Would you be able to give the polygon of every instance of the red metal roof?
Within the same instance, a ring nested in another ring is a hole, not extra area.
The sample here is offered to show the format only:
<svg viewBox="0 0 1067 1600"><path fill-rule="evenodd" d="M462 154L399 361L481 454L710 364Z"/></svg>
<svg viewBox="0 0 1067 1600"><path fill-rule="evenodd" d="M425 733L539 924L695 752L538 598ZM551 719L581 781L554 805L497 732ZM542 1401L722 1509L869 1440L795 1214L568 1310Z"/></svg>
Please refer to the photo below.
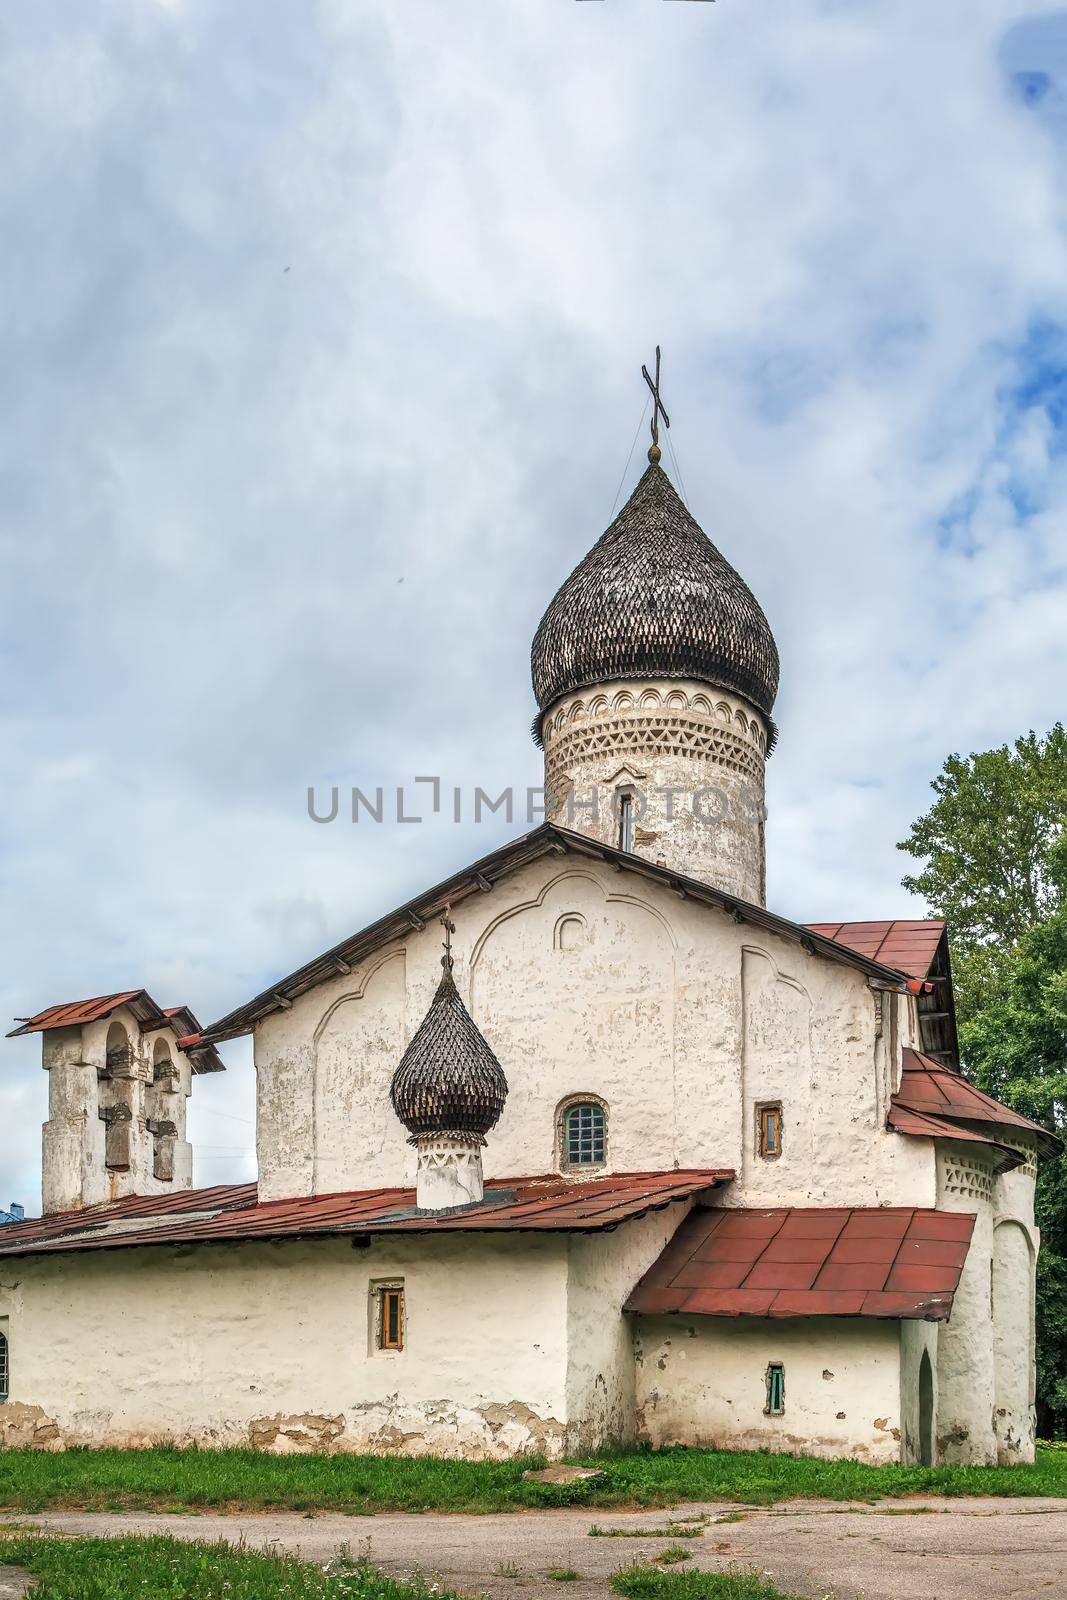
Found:
<svg viewBox="0 0 1067 1600"><path fill-rule="evenodd" d="M175 1034L179 1049L189 1052L194 1072L201 1073L226 1070L214 1045L202 1043L197 1019L191 1010L184 1005L160 1008L144 988L77 1001L55 1004L31 1017L15 1019L21 1024L6 1035L10 1038L84 1024L106 1018L123 1005L129 1009L145 1031L168 1028Z"/></svg>
<svg viewBox="0 0 1067 1600"><path fill-rule="evenodd" d="M879 921L809 924L809 930L914 979L927 979L945 927L944 920L930 919L914 920L897 919Z"/></svg>
<svg viewBox="0 0 1067 1600"><path fill-rule="evenodd" d="M573 1182L557 1176L489 1180L482 1204L439 1215L416 1210L414 1189L392 1188L295 1198L258 1203L256 1184L222 1186L173 1196L135 1197L0 1228L0 1256L156 1244L227 1242L240 1239L396 1232L601 1231L733 1179L732 1170L686 1170L615 1175Z"/></svg>
<svg viewBox="0 0 1067 1600"><path fill-rule="evenodd" d="M906 1133L916 1139L959 1139L967 1144L981 1144L996 1157L998 1171L1008 1171L1015 1166L1021 1166L1026 1158L1007 1144L998 1144L992 1133L979 1133L973 1128L965 1128L962 1123L947 1122L944 1117L930 1117L920 1110L911 1110L893 1101L886 1116L886 1127L897 1133Z"/></svg>
<svg viewBox="0 0 1067 1600"><path fill-rule="evenodd" d="M148 1000L148 1007L142 1005L137 1009L145 1011L146 1019L151 1014L147 1007L161 1015L144 989L101 996L89 999L52 1005L33 1017L16 1019L22 1025L8 1033L7 1038L82 1024L105 1018L122 1005L134 1005L139 1001Z"/></svg>
<svg viewBox="0 0 1067 1600"><path fill-rule="evenodd" d="M907 1208L822 1209L734 1209L697 1207L686 1217L664 1251L629 1296L624 1309L633 1313L779 1317L812 1316L947 1319L975 1222L974 1215Z"/></svg>
<svg viewBox="0 0 1067 1600"><path fill-rule="evenodd" d="M973 1085L959 1073L948 1068L932 1058L912 1049L904 1048L900 1088L892 1098L889 1116L893 1118L901 1112L910 1112L947 1124L952 1137L960 1137L959 1123L977 1123L1006 1130L1021 1129L1036 1135L1039 1146L1048 1153L1056 1153L1060 1147L1060 1141L1045 1128L999 1102ZM914 1132L919 1130L898 1126L897 1131Z"/></svg>

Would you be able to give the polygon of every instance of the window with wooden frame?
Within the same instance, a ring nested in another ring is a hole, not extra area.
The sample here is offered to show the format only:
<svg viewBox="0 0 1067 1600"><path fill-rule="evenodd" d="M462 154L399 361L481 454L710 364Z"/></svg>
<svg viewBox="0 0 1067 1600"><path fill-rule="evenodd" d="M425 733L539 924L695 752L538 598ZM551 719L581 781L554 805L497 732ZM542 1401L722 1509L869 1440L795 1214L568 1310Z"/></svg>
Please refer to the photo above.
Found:
<svg viewBox="0 0 1067 1600"><path fill-rule="evenodd" d="M375 1290L375 1345L379 1351L398 1352L403 1351L405 1336L405 1319L404 1288L402 1282L378 1285Z"/></svg>
<svg viewBox="0 0 1067 1600"><path fill-rule="evenodd" d="M6 1332L0 1332L0 1403L4 1403L8 1400L9 1388L9 1348Z"/></svg>
<svg viewBox="0 0 1067 1600"><path fill-rule="evenodd" d="M756 1108L756 1151L760 1158L769 1160L779 1158L782 1152L782 1138L783 1130L782 1103L777 1101L760 1103Z"/></svg>
<svg viewBox="0 0 1067 1600"><path fill-rule="evenodd" d="M784 1413L784 1367L782 1363L773 1362L768 1365L765 1376L766 1386L766 1395L765 1414L778 1417Z"/></svg>

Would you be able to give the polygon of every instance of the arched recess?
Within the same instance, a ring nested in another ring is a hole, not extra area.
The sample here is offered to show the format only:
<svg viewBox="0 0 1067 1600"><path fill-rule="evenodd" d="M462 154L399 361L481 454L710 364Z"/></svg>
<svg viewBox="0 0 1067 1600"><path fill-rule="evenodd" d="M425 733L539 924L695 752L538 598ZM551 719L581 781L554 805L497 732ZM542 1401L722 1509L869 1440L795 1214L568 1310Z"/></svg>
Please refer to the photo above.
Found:
<svg viewBox="0 0 1067 1600"><path fill-rule="evenodd" d="M804 983L780 967L769 949L746 943L741 949L743 1110L742 1147L745 1174L750 1183L766 1186L769 1191L793 1184L811 1184L812 1115L814 1055L811 1044L812 1000ZM757 1107L780 1102L782 1131L781 1154L772 1163L760 1157L757 1130Z"/></svg>
<svg viewBox="0 0 1067 1600"><path fill-rule="evenodd" d="M177 1070L168 1040L161 1034L155 1041L152 1054L152 1084L170 1088L174 1085L172 1081L176 1076Z"/></svg>
<svg viewBox="0 0 1067 1600"><path fill-rule="evenodd" d="M677 1110L675 1099L675 935L665 914L651 900L610 887L620 880L606 868L548 867L550 875L534 894L494 916L473 948L469 974L469 1010L502 1062L509 1084L509 1097L500 1122L489 1138L484 1162L491 1174L552 1170L557 1152L556 1108L561 1099L582 1089L614 1106L610 1163L617 1170L640 1170L676 1162ZM562 957L556 932L572 917L585 923L585 937Z"/></svg>
<svg viewBox="0 0 1067 1600"><path fill-rule="evenodd" d="M676 937L669 921L657 907L633 895L606 891L595 873L573 868L566 868L546 882L540 893L503 911L491 920L475 943L470 962L472 1001L474 980L484 950L488 942L506 922L545 905L548 898L566 884L574 885L576 889L583 884L589 884L608 904L631 905L646 913L660 924L673 950L677 945ZM559 921L568 915L582 915L581 912L568 911L561 913Z"/></svg>
<svg viewBox="0 0 1067 1600"><path fill-rule="evenodd" d="M314 1192L322 1193L364 1186L373 1181L398 1181L403 1161L403 1133L389 1104L389 1083L404 1049L406 956L403 948L393 948L368 966L352 989L334 999L322 1015L313 1035L314 1066L313 1097Z"/></svg>
<svg viewBox="0 0 1067 1600"><path fill-rule="evenodd" d="M105 1043L105 1075L99 1085L99 1104L104 1134L104 1167L112 1172L128 1172L132 1164L134 1145L132 1124L135 1099L135 1054L130 1036L122 1023L115 1018L108 1028Z"/></svg>
<svg viewBox="0 0 1067 1600"><path fill-rule="evenodd" d="M924 1466L934 1466L935 1413L934 1400L933 1371L928 1349L924 1347L919 1366L918 1389L919 1463Z"/></svg>
<svg viewBox="0 0 1067 1600"><path fill-rule="evenodd" d="M1028 1454L1033 1438L1035 1327L1034 1313L1035 1257L1030 1231L1019 1220L1005 1216L994 1224L991 1276L991 1294L994 1343L994 1427L997 1435L999 1460L1011 1463Z"/></svg>

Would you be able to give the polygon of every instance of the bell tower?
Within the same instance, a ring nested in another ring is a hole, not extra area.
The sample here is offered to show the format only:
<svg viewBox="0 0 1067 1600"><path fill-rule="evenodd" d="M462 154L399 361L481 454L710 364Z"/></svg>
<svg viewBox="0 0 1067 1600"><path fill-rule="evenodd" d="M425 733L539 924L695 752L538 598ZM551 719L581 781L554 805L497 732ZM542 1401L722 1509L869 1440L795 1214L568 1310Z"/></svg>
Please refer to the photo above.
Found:
<svg viewBox="0 0 1067 1600"><path fill-rule="evenodd" d="M224 1069L216 1050L199 1044L199 1024L185 1006L163 1011L143 989L53 1006L23 1023L8 1036L41 1033L44 1067L48 1073L49 1115L43 1129L42 1208L45 1214L75 1210L134 1195L166 1194L192 1187L192 1150L186 1138L186 1106L196 1075Z"/></svg>

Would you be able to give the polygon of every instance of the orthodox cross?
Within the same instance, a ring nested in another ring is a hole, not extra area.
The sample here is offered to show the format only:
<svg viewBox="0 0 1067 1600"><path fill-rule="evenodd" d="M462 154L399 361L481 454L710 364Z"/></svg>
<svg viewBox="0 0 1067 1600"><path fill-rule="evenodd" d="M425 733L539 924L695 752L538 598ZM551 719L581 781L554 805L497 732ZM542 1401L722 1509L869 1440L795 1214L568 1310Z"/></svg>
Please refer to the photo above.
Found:
<svg viewBox="0 0 1067 1600"><path fill-rule="evenodd" d="M442 959L442 966L446 972L451 973L453 966L453 960L451 952L451 936L456 930L450 915L450 906L446 906L440 919L445 935L443 946L445 953Z"/></svg>
<svg viewBox="0 0 1067 1600"><path fill-rule="evenodd" d="M658 345L655 352L655 380L651 377L646 366L642 365L642 375L653 397L653 409L651 423L652 444L647 455L651 463L656 464L661 460L661 452L659 446L659 419L661 415L665 428L670 429L670 421L660 396L660 379L661 351Z"/></svg>

